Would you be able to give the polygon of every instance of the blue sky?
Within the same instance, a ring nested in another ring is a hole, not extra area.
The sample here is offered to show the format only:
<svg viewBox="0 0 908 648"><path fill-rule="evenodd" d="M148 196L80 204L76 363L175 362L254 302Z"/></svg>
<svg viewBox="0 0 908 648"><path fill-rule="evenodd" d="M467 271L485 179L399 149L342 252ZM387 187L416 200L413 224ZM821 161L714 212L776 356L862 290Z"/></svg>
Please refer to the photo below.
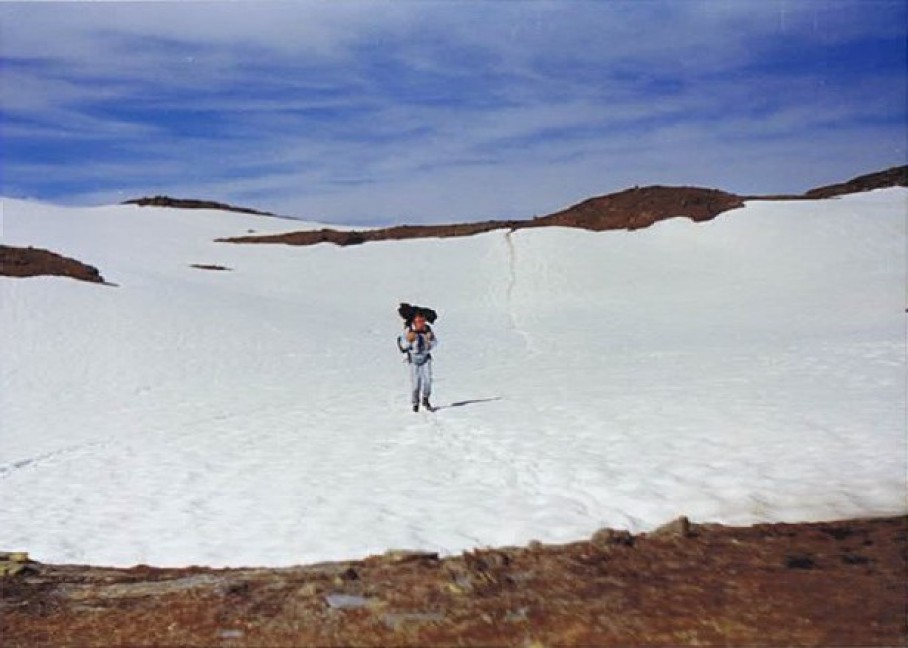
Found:
<svg viewBox="0 0 908 648"><path fill-rule="evenodd" d="M639 184L694 184L744 193L797 192L906 162L906 3L901 0L675 0L520 2L350 2L184 2L0 3L0 194L74 204L103 204L151 194L213 199L324 221L355 224L533 217L597 195Z"/></svg>

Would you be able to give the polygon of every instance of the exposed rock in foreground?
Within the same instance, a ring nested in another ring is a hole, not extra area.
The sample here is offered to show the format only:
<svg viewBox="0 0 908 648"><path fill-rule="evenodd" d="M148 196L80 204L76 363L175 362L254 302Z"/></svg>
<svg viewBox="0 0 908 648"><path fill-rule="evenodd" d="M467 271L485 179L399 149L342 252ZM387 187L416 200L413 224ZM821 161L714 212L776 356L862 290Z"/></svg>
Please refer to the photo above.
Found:
<svg viewBox="0 0 908 648"><path fill-rule="evenodd" d="M43 249L31 247L24 248L0 245L0 276L23 277L28 277L48 275L55 276L68 276L79 280L96 283L106 283L97 268L68 257Z"/></svg>
<svg viewBox="0 0 908 648"><path fill-rule="evenodd" d="M435 645L532 646L573 645L618 646L688 645L905 646L906 517L895 517L810 524L778 524L739 528L692 524L682 518L649 535L602 529L590 540L566 545L480 550L441 560L435 554L395 552L358 561L279 569L115 569L21 563L0 580L0 620L4 646L46 645L263 646Z"/></svg>

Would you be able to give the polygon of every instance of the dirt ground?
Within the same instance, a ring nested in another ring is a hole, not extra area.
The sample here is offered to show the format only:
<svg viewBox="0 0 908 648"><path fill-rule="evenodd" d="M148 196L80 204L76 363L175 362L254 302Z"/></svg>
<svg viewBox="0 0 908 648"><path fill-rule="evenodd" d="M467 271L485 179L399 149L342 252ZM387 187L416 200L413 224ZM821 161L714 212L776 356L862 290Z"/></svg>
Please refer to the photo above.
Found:
<svg viewBox="0 0 908 648"><path fill-rule="evenodd" d="M484 549L444 558L429 553L391 552L363 560L276 569L159 569L143 566L127 569L32 563L8 554L0 584L0 634L4 646L508 646L531 647L572 645L593 646L906 646L906 573L908 517L894 517L807 524L767 524L744 528L688 524L682 518L648 535L602 529L587 541L555 546L535 543L523 548Z"/></svg>

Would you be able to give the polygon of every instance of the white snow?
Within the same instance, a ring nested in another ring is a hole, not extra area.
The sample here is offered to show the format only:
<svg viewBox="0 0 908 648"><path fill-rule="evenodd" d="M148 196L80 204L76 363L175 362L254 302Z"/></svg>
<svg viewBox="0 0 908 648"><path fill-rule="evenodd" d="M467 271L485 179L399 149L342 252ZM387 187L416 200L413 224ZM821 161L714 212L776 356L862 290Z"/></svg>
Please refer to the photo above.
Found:
<svg viewBox="0 0 908 648"><path fill-rule="evenodd" d="M453 552L477 546L577 540L604 526L644 531L684 513L696 520L740 524L903 513L906 509L905 223L907 190L895 188L824 201L755 202L703 225L676 218L642 231L599 233L553 228L452 239L373 243L349 248L234 245L212 242L216 237L300 229L306 224L234 213L129 207L68 208L4 199L1 242L44 247L97 266L115 288L56 277L0 280L0 548L29 550L39 561L131 565L282 565L362 556L395 547ZM435 369L437 414L410 412L405 368L394 344L399 300L430 305L440 311ZM192 263L222 264L232 272L190 269Z"/></svg>

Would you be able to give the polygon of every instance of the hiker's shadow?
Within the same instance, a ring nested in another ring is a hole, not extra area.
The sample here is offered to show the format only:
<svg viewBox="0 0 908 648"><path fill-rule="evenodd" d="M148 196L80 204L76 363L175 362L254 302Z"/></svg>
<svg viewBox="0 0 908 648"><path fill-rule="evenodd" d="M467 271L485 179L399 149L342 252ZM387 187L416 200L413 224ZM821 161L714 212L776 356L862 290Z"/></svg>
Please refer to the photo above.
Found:
<svg viewBox="0 0 908 648"><path fill-rule="evenodd" d="M436 407L436 410L461 407L476 404L501 400L502 396L498 396L494 397L478 399L473 399L454 402Z"/></svg>

